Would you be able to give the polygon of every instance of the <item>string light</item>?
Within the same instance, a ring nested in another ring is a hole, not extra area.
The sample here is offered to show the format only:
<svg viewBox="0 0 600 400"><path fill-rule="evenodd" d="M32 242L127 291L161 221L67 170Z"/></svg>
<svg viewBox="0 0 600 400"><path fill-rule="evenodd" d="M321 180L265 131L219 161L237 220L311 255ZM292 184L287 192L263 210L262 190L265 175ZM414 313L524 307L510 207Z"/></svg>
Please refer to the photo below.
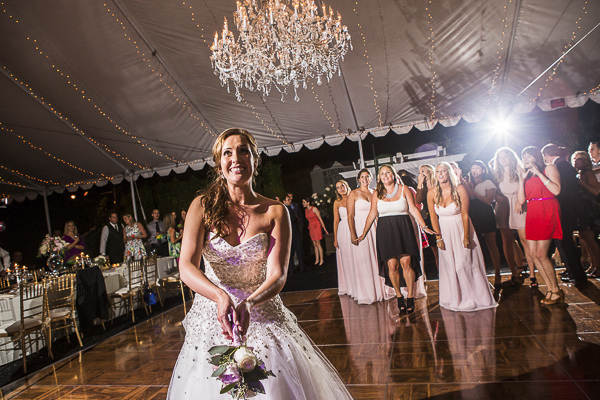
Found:
<svg viewBox="0 0 600 400"><path fill-rule="evenodd" d="M551 73L546 79L544 85L540 88L536 97L529 101L536 102L540 97L543 91L547 88L549 84L553 79L556 72L561 63L566 59L563 56L553 68ZM568 43L564 47L563 54L562 52L561 56L565 54L573 44L577 36L578 31L581 29L581 22L584 16L579 17L575 23L577 28L572 32L572 35ZM586 6L587 8L588 1L586 0L583 6L583 15L587 14Z"/></svg>
<svg viewBox="0 0 600 400"><path fill-rule="evenodd" d="M34 149L43 152L47 156L68 166L79 171L93 175L97 175L97 174L76 166L60 158L53 155L41 148L33 144L27 140L22 136L15 132L11 129L1 126L2 124L0 121L0 129L11 133L21 139L23 143L24 143ZM102 177L106 177L103 173L99 173Z"/></svg>
<svg viewBox="0 0 600 400"><path fill-rule="evenodd" d="M368 79L369 77L370 88L373 93L373 99L375 110L378 116L380 126L383 126L384 124L380 110L377 101L378 96L377 92L374 88L373 68L369 61L368 49L365 36L362 30L362 27L360 23L357 23L364 48L363 56L365 57L366 62L369 72L367 73ZM354 5L358 6L358 0ZM356 13L356 9L354 9L355 15Z"/></svg>
<svg viewBox="0 0 600 400"><path fill-rule="evenodd" d="M312 81L311 83L311 92L313 93L314 97L318 104L325 117L336 132L336 134L340 135L344 135L343 134L340 129L336 128L335 123L329 115L324 106L324 103L319 99L318 95L315 91L314 83ZM339 124L339 115L337 115L337 107L335 110L337 116L338 122ZM330 87L328 83L327 82L327 85L330 91ZM335 108L335 104L334 102L334 106Z"/></svg>
<svg viewBox="0 0 600 400"><path fill-rule="evenodd" d="M148 169L149 167L138 164L105 145L97 141L76 126L59 112L55 110L51 103L47 102L43 97L38 95L25 83L21 81L4 66L2 67L10 77L22 87L25 87L30 95L35 98L42 104L48 107L48 109L54 113L60 120L64 122L72 129L86 138L94 144L102 148L107 152L130 163L135 166L141 169Z"/></svg>
<svg viewBox="0 0 600 400"><path fill-rule="evenodd" d="M255 107L251 104L248 103L244 98L242 93L240 93L240 97L242 101L246 106L250 108L252 112L255 116L261 123L271 134L273 136L278 140L285 144L286 145L290 145L290 144L285 137L283 139L280 135L273 131L270 126L265 123L265 122L255 110ZM266 109L266 103L265 105L263 101L263 104ZM271 116L274 120L272 113Z"/></svg>
<svg viewBox="0 0 600 400"><path fill-rule="evenodd" d="M163 74L155 69L152 65L150 59L140 47L135 39L131 39L133 38L124 31L124 37L135 47L136 51L140 56L144 66L150 69L164 86L168 89L175 101L188 111L190 116L198 121L207 133L211 134L215 138L217 134L208 126L208 120L206 126L203 120L205 120L204 118L200 118L185 101L180 100L174 90L164 79ZM103 5L108 13L118 22L123 30L127 29L125 25L105 3Z"/></svg>
<svg viewBox="0 0 600 400"><path fill-rule="evenodd" d="M428 55L429 61L429 68L431 72L431 77L430 81L431 89L430 106L431 112L429 120L433 120L435 117L436 109L435 98L436 88L435 88L437 76L434 66L433 56L434 52L434 41L435 43L433 28L431 11L430 10L432 0L429 0L425 10L428 14L427 23L429 30L429 35L428 39L430 44Z"/></svg>
<svg viewBox="0 0 600 400"><path fill-rule="evenodd" d="M5 184L18 187L21 188L27 188L27 186L21 184L6 180L1 177L0 178L0 182L2 182ZM8 197L8 195L2 194L0 197Z"/></svg>
<svg viewBox="0 0 600 400"><path fill-rule="evenodd" d="M57 185L60 184L51 180L45 180L31 176L29 175L2 165L0 165L0 168L11 172L22 177L42 183L52 185Z"/></svg>
<svg viewBox="0 0 600 400"><path fill-rule="evenodd" d="M508 6L513 0L508 0L507 4L504 5L504 15L502 23L503 27L501 38L497 46L498 47L497 54L497 64L494 70L494 74L491 85L489 89L487 98L483 104L480 113L483 115L486 111L491 101L492 96L495 91L496 86L498 79L502 63L502 57L504 53L504 42L506 38L506 30L508 26Z"/></svg>

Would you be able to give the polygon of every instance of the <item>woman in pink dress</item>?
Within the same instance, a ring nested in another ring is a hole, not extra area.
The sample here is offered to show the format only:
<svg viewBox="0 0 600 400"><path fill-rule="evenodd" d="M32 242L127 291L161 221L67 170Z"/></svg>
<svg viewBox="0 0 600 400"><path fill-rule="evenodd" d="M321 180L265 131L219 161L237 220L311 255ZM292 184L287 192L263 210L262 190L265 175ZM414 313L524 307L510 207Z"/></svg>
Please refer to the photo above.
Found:
<svg viewBox="0 0 600 400"><path fill-rule="evenodd" d="M429 210L436 210L431 215L433 229L438 232L436 242L439 249L439 303L441 307L454 311L475 311L494 307L497 305L490 289L490 285L486 275L485 264L479 243L469 216L469 196L463 185L459 184L450 164L443 162L436 166L436 188L428 193Z"/></svg>
<svg viewBox="0 0 600 400"><path fill-rule="evenodd" d="M315 255L315 265L322 265L324 260L324 252L321 244L322 236L322 232L321 227L327 235L328 232L324 224L319 211L316 207L311 204L310 198L305 198L301 201L305 209L305 215L308 221L308 227L312 243L313 243Z"/></svg>
<svg viewBox="0 0 600 400"><path fill-rule="evenodd" d="M360 304L369 304L395 297L395 293L393 289L385 285L385 280L379 274L379 270L376 247L376 229L371 229L363 241L356 246L352 246L352 255L355 265L353 278L355 283L354 299ZM362 227L365 225L371 206L370 200L372 195L372 190L368 188L372 178L371 172L365 168L360 171L357 178L360 186L349 194L347 204L349 229L352 243L355 243L358 236L356 226Z"/></svg>
<svg viewBox="0 0 600 400"><path fill-rule="evenodd" d="M352 244L350 240L350 233L347 220L348 219L347 204L348 195L351 191L347 181L341 180L336 183L336 199L333 206L334 218L334 245L336 249L336 257L338 276L338 294L347 294L354 297L354 264L352 254Z"/></svg>

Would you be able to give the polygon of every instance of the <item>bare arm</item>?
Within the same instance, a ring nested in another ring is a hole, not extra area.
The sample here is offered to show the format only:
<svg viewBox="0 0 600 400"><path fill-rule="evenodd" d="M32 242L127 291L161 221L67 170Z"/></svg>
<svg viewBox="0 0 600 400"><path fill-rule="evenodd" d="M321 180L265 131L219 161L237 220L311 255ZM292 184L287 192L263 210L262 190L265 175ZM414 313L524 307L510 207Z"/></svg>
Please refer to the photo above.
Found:
<svg viewBox="0 0 600 400"><path fill-rule="evenodd" d="M315 207L313 205L313 211L316 216L317 216L320 222L320 223L324 230L327 235L328 233L328 232L321 217L320 211Z"/></svg>
<svg viewBox="0 0 600 400"><path fill-rule="evenodd" d="M460 197L461 203L461 218L462 218L464 234L463 243L466 248L470 246L470 226L469 211L470 199L468 194L464 186L460 185L456 188Z"/></svg>
<svg viewBox="0 0 600 400"><path fill-rule="evenodd" d="M417 222L420 228L430 234L438 233L432 231L427 227L423 218L420 212L417 208L415 204L414 195L412 191L408 190L405 194L410 213Z"/></svg>
<svg viewBox="0 0 600 400"><path fill-rule="evenodd" d="M234 319L239 324L242 336L246 333L250 320L250 310L254 307L264 303L278 295L285 285L291 246L291 224L289 214L286 208L282 204L270 205L269 213L273 214L273 226L270 233L270 241L269 254L267 260L267 265L266 278L259 288L238 305ZM239 321L235 319L239 317Z"/></svg>
<svg viewBox="0 0 600 400"><path fill-rule="evenodd" d="M334 228L333 226L334 234L334 245L337 249L338 248L337 237L337 233L340 220L339 213L340 201L336 200L334 203L333 209L334 215Z"/></svg>
<svg viewBox="0 0 600 400"><path fill-rule="evenodd" d="M171 243L175 243L181 240L182 238L182 236L177 237L176 234L176 232L174 228L169 228L168 233L169 234Z"/></svg>
<svg viewBox="0 0 600 400"><path fill-rule="evenodd" d="M347 202L348 220L349 228L351 236L351 242L354 243L358 237L354 219L355 217L355 204L357 196L356 192L352 191L348 197Z"/></svg>
<svg viewBox="0 0 600 400"><path fill-rule="evenodd" d="M561 191L561 186L560 173L557 167L553 164L549 164L545 169L545 175L540 173L540 178L550 192L555 196L559 195ZM550 182L547 181L549 178Z"/></svg>
<svg viewBox="0 0 600 400"><path fill-rule="evenodd" d="M140 232L140 235L136 238L143 239L147 237L147 233L146 233L145 229L142 224L138 222L137 225L138 228Z"/></svg>
<svg viewBox="0 0 600 400"><path fill-rule="evenodd" d="M377 192L373 192L371 196L371 207L366 221L365 226L361 235L357 240L356 246L365 238L369 231L375 219L378 215L377 206L377 201L380 201L377 197Z"/></svg>
<svg viewBox="0 0 600 400"><path fill-rule="evenodd" d="M126 243L127 243L128 239L126 235L127 226L125 226L123 230L123 242Z"/></svg>
<svg viewBox="0 0 600 400"><path fill-rule="evenodd" d="M580 177L579 184L588 192L595 196L597 196L600 192L600 182L596 178L595 174L591 171L587 169Z"/></svg>
<svg viewBox="0 0 600 400"><path fill-rule="evenodd" d="M436 237L436 245L443 250L445 250L445 245L442 238L439 223L439 219L437 214L435 211L435 207L434 194L432 190L427 193L427 200L429 211L429 213L432 225L432 229L437 232Z"/></svg>
<svg viewBox="0 0 600 400"><path fill-rule="evenodd" d="M183 239L179 263L180 279L195 292L217 303L217 318L222 328L223 332L228 339L232 339L232 327L228 317L229 313L234 309L234 304L227 293L212 283L199 268L206 234L203 224L204 216L204 210L200 203L200 199L196 198L192 203L189 208L186 220L186 234Z"/></svg>

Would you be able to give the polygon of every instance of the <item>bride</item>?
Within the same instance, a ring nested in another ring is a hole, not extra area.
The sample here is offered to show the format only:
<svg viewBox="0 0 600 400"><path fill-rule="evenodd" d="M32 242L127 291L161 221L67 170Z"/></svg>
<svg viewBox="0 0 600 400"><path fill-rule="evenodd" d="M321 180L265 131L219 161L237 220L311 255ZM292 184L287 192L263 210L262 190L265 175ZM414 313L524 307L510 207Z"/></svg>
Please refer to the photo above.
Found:
<svg viewBox="0 0 600 400"><path fill-rule="evenodd" d="M252 187L252 180L260 159L256 142L251 134L241 129L229 129L220 134L213 147L215 177L209 188L193 201L188 211L179 264L181 279L196 293L193 305L183 322L186 332L185 340L171 378L167 399L229 399L229 394L219 394L221 382L211 376L213 369L208 351L213 346L231 344L233 330L228 315L232 314L233 321L247 338L247 344L276 376L263 381L266 394L257 394L256 399L288 400L297 399L352 399L336 370L299 327L293 314L283 306L279 293L285 284L291 243L290 217L282 204L255 193ZM201 257L205 260L206 274L199 269Z"/></svg>

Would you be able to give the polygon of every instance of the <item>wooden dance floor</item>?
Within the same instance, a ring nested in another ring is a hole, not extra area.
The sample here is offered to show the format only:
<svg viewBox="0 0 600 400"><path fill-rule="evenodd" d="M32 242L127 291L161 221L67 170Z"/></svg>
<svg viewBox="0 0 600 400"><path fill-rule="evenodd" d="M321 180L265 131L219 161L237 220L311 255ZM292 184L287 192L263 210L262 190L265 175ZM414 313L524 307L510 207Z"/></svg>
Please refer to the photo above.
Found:
<svg viewBox="0 0 600 400"><path fill-rule="evenodd" d="M529 286L510 287L505 283L498 308L474 313L454 313L439 308L436 281L428 282L428 297L417 301L417 312L399 317L395 301L360 306L346 296L339 297L334 289L281 294L285 304L297 315L300 325L336 367L355 399L551 399L597 399L600 395L600 292L597 281L583 292L563 285L569 305L541 306L539 300L545 288L532 292ZM3 388L2 399L164 399L184 335L182 326L183 310L180 306L113 337L91 349L46 368L9 388Z"/></svg>

